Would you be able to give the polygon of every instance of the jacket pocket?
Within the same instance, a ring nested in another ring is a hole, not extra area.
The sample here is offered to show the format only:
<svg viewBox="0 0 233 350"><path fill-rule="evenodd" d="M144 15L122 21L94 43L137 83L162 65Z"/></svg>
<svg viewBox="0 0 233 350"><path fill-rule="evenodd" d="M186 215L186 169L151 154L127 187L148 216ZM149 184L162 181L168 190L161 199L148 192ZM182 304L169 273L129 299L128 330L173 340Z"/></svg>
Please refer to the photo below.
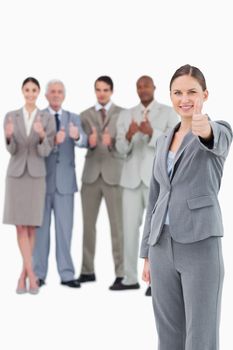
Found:
<svg viewBox="0 0 233 350"><path fill-rule="evenodd" d="M208 195L203 195L205 196L194 197L196 198L187 199L188 208L192 210L201 208L205 207L214 206L214 205L216 202L216 200L214 196Z"/></svg>

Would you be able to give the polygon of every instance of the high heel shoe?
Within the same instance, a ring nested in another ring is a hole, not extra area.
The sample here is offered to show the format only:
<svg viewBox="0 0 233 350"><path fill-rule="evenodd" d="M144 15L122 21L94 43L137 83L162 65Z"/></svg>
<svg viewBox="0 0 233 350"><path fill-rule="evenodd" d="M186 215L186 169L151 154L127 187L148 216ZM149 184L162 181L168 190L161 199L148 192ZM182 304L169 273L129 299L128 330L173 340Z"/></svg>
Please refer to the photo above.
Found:
<svg viewBox="0 0 233 350"><path fill-rule="evenodd" d="M16 289L16 293L20 295L23 294L27 293L27 288L25 287L19 287L20 280L19 279L18 284Z"/></svg>
<svg viewBox="0 0 233 350"><path fill-rule="evenodd" d="M28 292L33 295L35 295L39 293L39 287L35 287L37 288L29 288Z"/></svg>

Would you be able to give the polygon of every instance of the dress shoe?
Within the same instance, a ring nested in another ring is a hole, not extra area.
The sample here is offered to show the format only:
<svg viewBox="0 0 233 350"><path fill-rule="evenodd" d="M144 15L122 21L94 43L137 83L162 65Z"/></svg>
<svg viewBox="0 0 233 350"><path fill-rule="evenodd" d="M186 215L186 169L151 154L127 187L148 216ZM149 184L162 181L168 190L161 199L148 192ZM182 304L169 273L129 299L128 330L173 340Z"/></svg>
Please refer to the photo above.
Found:
<svg viewBox="0 0 233 350"><path fill-rule="evenodd" d="M45 280L39 278L37 281L38 286L41 287L44 285L45 285Z"/></svg>
<svg viewBox="0 0 233 350"><path fill-rule="evenodd" d="M61 281L61 285L67 286L73 288L79 288L81 287L80 283L77 279L75 280L65 281Z"/></svg>
<svg viewBox="0 0 233 350"><path fill-rule="evenodd" d="M151 292L151 286L149 286L146 291L145 294L147 296L151 296L152 295Z"/></svg>
<svg viewBox="0 0 233 350"><path fill-rule="evenodd" d="M117 285L122 282L123 278L124 277L116 277L115 281L113 283L109 288L111 291L112 289L113 288Z"/></svg>
<svg viewBox="0 0 233 350"><path fill-rule="evenodd" d="M139 289L140 287L139 283L131 284L127 285L122 283L122 282L119 283L111 286L110 289L116 291L128 290Z"/></svg>
<svg viewBox="0 0 233 350"><path fill-rule="evenodd" d="M78 277L78 282L80 283L91 282L96 281L96 277L94 273L90 274L81 274L79 278Z"/></svg>

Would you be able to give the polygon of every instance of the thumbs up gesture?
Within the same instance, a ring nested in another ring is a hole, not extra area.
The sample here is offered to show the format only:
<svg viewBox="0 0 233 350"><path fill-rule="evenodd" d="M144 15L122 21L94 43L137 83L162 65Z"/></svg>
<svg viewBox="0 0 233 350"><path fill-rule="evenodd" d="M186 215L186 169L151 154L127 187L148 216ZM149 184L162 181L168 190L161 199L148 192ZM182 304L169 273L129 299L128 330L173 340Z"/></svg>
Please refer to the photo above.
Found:
<svg viewBox="0 0 233 350"><path fill-rule="evenodd" d="M69 134L70 138L75 139L73 140L78 140L79 138L79 132L78 127L73 124L73 122L70 122L69 125Z"/></svg>
<svg viewBox="0 0 233 350"><path fill-rule="evenodd" d="M38 134L41 140L43 140L45 136L45 132L42 124L40 115L39 114L36 118L35 123L34 121L33 127L34 131Z"/></svg>
<svg viewBox="0 0 233 350"><path fill-rule="evenodd" d="M211 136L212 135L212 131L207 115L202 114L202 103L200 99L199 98L195 100L194 106L192 120L192 126L191 126L193 134L200 137L204 139L209 139Z"/></svg>
<svg viewBox="0 0 233 350"><path fill-rule="evenodd" d="M144 134L149 135L151 137L153 133L153 128L152 130L151 124L146 114L145 113L143 120L140 124L139 126L139 130Z"/></svg>
<svg viewBox="0 0 233 350"><path fill-rule="evenodd" d="M5 128L5 132L6 138L10 140L13 135L14 131L14 126L13 121L11 116L9 116L6 123Z"/></svg>
<svg viewBox="0 0 233 350"><path fill-rule="evenodd" d="M63 143L65 139L66 135L64 126L62 127L61 127L59 131L57 133L55 139L55 144L57 144L58 145Z"/></svg>
<svg viewBox="0 0 233 350"><path fill-rule="evenodd" d="M102 143L106 146L111 146L112 144L112 140L111 136L107 127L104 130L104 132L102 136Z"/></svg>
<svg viewBox="0 0 233 350"><path fill-rule="evenodd" d="M92 131L90 135L89 136L89 144L91 148L92 148L96 147L97 143L97 137L98 137L96 128L92 126L91 129L92 127Z"/></svg>
<svg viewBox="0 0 233 350"><path fill-rule="evenodd" d="M127 133L126 134L126 139L130 142L132 138L134 135L135 134L139 131L139 127L137 123L135 121L133 117Z"/></svg>

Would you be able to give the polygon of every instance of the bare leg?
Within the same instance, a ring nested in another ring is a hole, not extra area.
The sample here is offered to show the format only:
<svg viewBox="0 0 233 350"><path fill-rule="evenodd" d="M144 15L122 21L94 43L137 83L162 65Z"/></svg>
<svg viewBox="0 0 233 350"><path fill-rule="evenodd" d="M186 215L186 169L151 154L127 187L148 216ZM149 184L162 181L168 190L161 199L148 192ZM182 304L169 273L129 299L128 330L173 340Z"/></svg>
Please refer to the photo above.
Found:
<svg viewBox="0 0 233 350"><path fill-rule="evenodd" d="M26 226L17 226L17 234L18 244L22 255L23 263L23 271L25 271L27 276L28 276L30 283L30 288L34 289L38 288L36 276L35 276L32 265L32 251L33 239L31 240L32 242L30 242L29 233L29 228Z"/></svg>

